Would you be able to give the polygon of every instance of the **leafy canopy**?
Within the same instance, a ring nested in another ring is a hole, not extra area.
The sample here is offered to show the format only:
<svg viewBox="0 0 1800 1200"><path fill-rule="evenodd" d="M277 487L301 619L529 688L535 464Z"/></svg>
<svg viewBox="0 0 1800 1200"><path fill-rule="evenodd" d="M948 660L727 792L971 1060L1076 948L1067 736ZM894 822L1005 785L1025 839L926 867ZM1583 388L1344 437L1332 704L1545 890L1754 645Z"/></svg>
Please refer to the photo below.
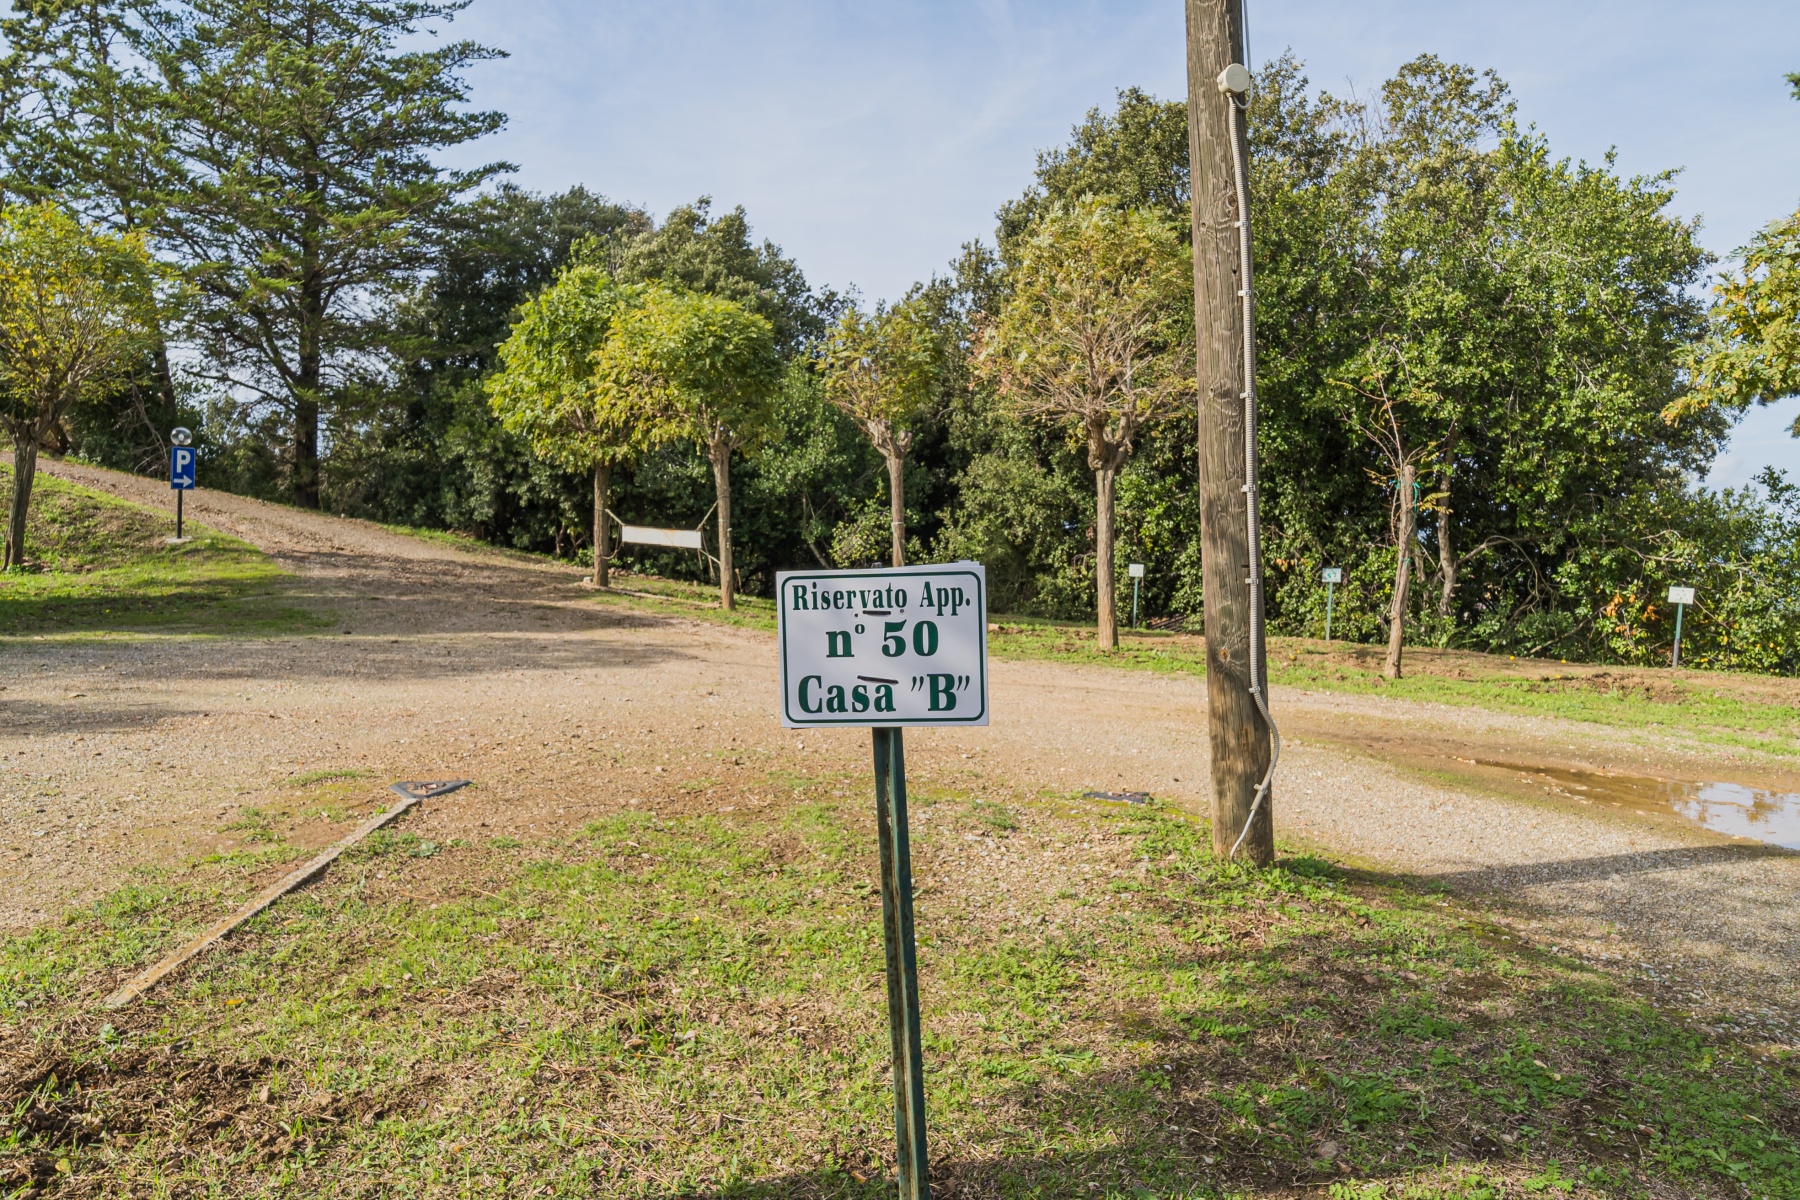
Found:
<svg viewBox="0 0 1800 1200"><path fill-rule="evenodd" d="M160 131L179 170L155 228L156 241L183 262L198 294L190 326L216 378L281 410L292 429L293 494L301 504L318 503L317 457L320 420L333 402L379 373L384 303L403 295L443 238L457 198L510 167L502 162L449 171L433 155L503 127L502 114L468 110L464 69L498 54L466 40L428 46L422 37L453 17L465 4L394 0L191 0L162 21L152 58L159 76Z"/></svg>
<svg viewBox="0 0 1800 1200"><path fill-rule="evenodd" d="M588 249L590 255L600 254L615 277L625 282L656 282L672 290L705 293L729 299L769 322L777 347L785 354L793 354L824 331L824 313L835 303L831 295L814 296L799 266L766 238L759 246L752 241L748 217L741 206L716 218L711 215L710 198L703 197L693 204L677 207L655 230L639 230Z"/></svg>
<svg viewBox="0 0 1800 1200"><path fill-rule="evenodd" d="M1088 444L1091 460L1119 448L1128 452L1140 428L1172 416L1194 392L1192 259L1175 226L1152 209L1119 209L1107 198L1090 198L1046 212L1018 246L1018 260L1008 271L1009 294L982 332L976 366L1011 412L1066 427L1072 442Z"/></svg>
<svg viewBox="0 0 1800 1200"><path fill-rule="evenodd" d="M554 283L524 305L510 337L498 350L502 368L487 379L490 406L506 430L524 438L534 454L571 470L582 470L621 459L632 446L635 432L645 426L628 407L613 402L597 375L597 356L611 334L616 318L636 301L641 288L622 287L596 266L573 266Z"/></svg>
<svg viewBox="0 0 1800 1200"><path fill-rule="evenodd" d="M640 302L616 315L610 336L594 356L597 378L612 420L633 423L649 441L691 439L717 451L754 445L768 429L775 390L781 378L781 364L770 323L741 304L723 297L650 285L643 289Z"/></svg>
<svg viewBox="0 0 1800 1200"><path fill-rule="evenodd" d="M1749 245L1738 252L1741 269L1726 273L1716 286L1710 335L1695 354L1693 390L1667 409L1669 420L1676 421L1712 406L1736 413L1753 404L1766 404L1800 392L1800 211L1759 230ZM1796 422L1794 433L1800 437L1800 421Z"/></svg>
<svg viewBox="0 0 1800 1200"><path fill-rule="evenodd" d="M36 447L70 405L109 387L136 367L156 314L154 272L140 234L115 235L92 229L50 203L0 209L0 417L16 445Z"/></svg>
<svg viewBox="0 0 1800 1200"><path fill-rule="evenodd" d="M936 398L939 373L939 333L920 299L916 298L892 306L878 305L871 315L850 306L829 330L819 351L828 399L842 411L868 428L873 422L889 429L906 425L927 411Z"/></svg>

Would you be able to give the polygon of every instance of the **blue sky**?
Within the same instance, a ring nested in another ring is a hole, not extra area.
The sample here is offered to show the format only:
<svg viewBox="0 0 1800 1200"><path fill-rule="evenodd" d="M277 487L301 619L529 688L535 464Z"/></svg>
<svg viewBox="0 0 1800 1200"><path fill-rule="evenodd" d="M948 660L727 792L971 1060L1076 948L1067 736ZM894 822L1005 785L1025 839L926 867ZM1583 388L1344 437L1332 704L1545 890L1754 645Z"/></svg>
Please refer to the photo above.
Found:
<svg viewBox="0 0 1800 1200"><path fill-rule="evenodd" d="M521 166L515 180L538 191L579 184L659 213L706 193L722 208L744 204L756 230L797 259L813 282L890 298L947 263L964 240L991 237L994 210L1028 183L1036 150L1059 144L1086 110L1133 84L1170 99L1183 94L1182 0L926 0L853 3L843 0L475 0L452 29L512 54L471 72L477 102L509 113L510 127L455 160L506 158ZM1715 0L1702 6L1653 0L1518 0L1508 5L1400 0L1249 0L1253 58L1293 49L1317 87L1372 90L1403 61L1425 51L1499 71L1513 86L1521 116L1546 132L1556 153L1595 160L1614 147L1626 173L1682 168L1675 209L1704 218L1703 242L1723 256L1761 225L1800 206L1800 103L1791 99L1782 75L1800 68L1800 6L1789 0ZM1737 485L1771 462L1800 474L1800 445L1784 431L1800 410L1800 400L1748 416L1708 482Z"/></svg>

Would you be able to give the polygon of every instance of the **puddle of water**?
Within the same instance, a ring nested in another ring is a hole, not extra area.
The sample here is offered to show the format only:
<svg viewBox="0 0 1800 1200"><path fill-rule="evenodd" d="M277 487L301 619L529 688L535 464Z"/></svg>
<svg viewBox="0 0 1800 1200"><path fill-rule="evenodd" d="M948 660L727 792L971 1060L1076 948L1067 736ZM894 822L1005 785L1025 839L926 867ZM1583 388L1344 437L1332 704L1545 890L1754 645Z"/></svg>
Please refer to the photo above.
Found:
<svg viewBox="0 0 1800 1200"><path fill-rule="evenodd" d="M1800 850L1800 794L1771 791L1728 782L1696 782L1488 760L1462 759L1458 760L1514 773L1550 794L1602 806L1625 809L1648 815L1649 811L1670 812L1713 831Z"/></svg>

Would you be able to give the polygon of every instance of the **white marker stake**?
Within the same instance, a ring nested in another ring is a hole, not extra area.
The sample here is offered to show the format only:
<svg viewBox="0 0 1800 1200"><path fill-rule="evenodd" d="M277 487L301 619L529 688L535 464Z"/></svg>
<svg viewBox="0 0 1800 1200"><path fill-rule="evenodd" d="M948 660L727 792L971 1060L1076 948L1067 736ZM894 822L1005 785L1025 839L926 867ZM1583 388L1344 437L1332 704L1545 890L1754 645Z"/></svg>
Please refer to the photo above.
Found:
<svg viewBox="0 0 1800 1200"><path fill-rule="evenodd" d="M1325 624L1325 639L1328 643L1331 639L1332 617L1332 608L1335 585L1342 581L1342 568L1328 567L1321 570L1321 579L1328 585L1327 610Z"/></svg>
<svg viewBox="0 0 1800 1200"><path fill-rule="evenodd" d="M904 726L984 726L988 724L985 571L979 564L960 563L884 570L780 573L777 578L783 725L792 729L824 725L868 726L872 732L897 1149L897 1194L904 1200L921 1200L929 1195L922 1054L902 730Z"/></svg>
<svg viewBox="0 0 1800 1200"><path fill-rule="evenodd" d="M1670 586L1668 593L1668 601L1676 605L1677 611L1672 659L1672 669L1679 669L1680 649L1683 615L1685 606L1694 603L1696 589L1692 587Z"/></svg>

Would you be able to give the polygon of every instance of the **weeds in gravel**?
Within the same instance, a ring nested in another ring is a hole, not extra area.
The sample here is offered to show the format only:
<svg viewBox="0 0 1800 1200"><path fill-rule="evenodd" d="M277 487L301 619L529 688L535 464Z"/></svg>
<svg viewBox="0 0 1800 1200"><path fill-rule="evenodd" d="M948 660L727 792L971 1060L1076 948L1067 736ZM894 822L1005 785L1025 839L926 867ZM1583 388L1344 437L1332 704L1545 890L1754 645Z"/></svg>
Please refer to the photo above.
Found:
<svg viewBox="0 0 1800 1200"><path fill-rule="evenodd" d="M285 590L290 576L252 546L190 522L184 531L194 539L176 547L163 543L174 531L173 516L41 474L35 482L26 545L36 569L8 574L0 588L0 636L23 634L164 631L234 634L280 633L314 628L321 619L290 604ZM0 466L0 490L10 488L10 467Z"/></svg>
<svg viewBox="0 0 1800 1200"><path fill-rule="evenodd" d="M0 1195L481 1195L882 1197L892 1156L884 986L870 819L863 780L815 780L705 816L621 812L553 844L433 847L402 830L369 840L318 886L287 899L136 1011L99 1017L83 1005L252 884L243 862L220 862L128 889L59 926L0 941ZM1510 947L1459 908L1303 857L1264 872L1222 865L1208 854L1205 826L1160 808L920 793L915 824L933 1179L944 1194L1034 1197L1415 1196L1800 1196L1800 1066L1696 1034L1577 966Z"/></svg>

